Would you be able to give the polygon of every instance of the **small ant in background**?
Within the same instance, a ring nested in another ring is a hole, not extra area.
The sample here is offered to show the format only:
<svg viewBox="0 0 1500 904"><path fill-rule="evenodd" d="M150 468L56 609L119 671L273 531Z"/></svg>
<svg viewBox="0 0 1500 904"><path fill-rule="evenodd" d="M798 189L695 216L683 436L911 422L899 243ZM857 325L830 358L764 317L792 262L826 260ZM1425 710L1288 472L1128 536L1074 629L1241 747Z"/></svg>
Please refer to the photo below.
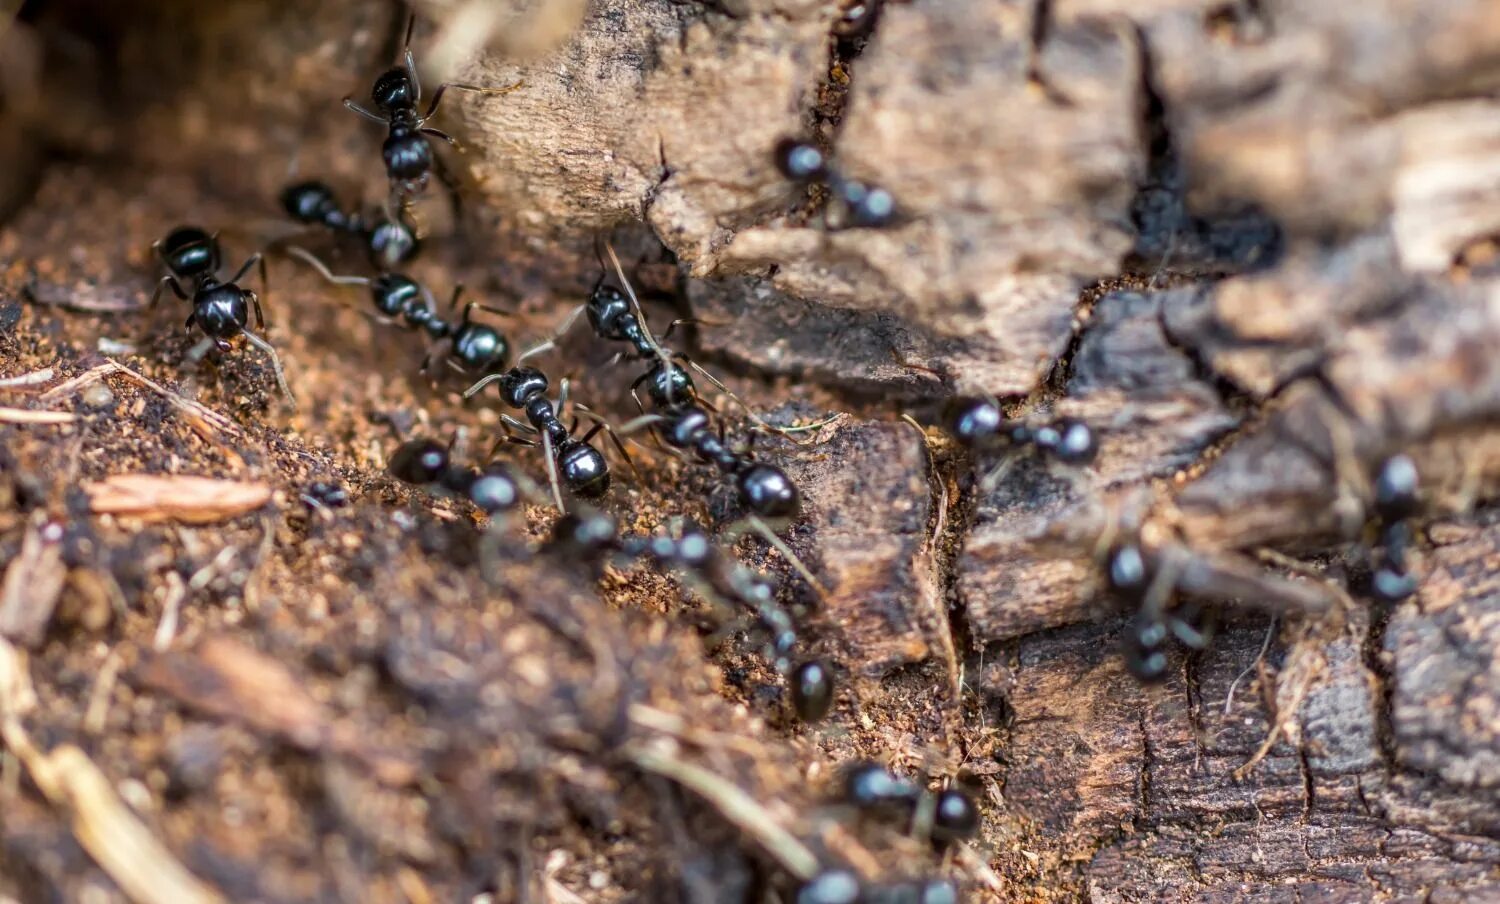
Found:
<svg viewBox="0 0 1500 904"><path fill-rule="evenodd" d="M248 329L249 310L253 307L258 329L265 329L260 300L254 292L240 287L237 283L255 266L259 266L262 285L267 284L264 257L259 253L251 255L228 281L220 281L217 275L221 265L221 250L217 238L198 227L180 226L152 246L170 272L158 282L148 307L154 307L167 287L182 300L191 302L193 308L184 325L190 329L196 326L219 351L227 351L233 338L241 335L267 355L272 364L278 386L295 408L295 401L286 382L279 357L271 344Z"/></svg>
<svg viewBox="0 0 1500 904"><path fill-rule="evenodd" d="M840 214L830 227L880 228L892 225L897 213L894 200L888 191L843 176L822 151L811 143L787 137L778 143L774 152L774 160L778 170L787 178L804 186L819 184L826 186L837 205Z"/></svg>
<svg viewBox="0 0 1500 904"><path fill-rule="evenodd" d="M350 235L359 239L375 269L382 272L393 270L416 255L420 248L420 241L404 210L398 212L394 218L382 216L368 218L357 211L349 213L342 209L332 189L324 182L311 180L292 184L285 188L280 197L285 212L299 223L324 227L334 232Z"/></svg>
<svg viewBox="0 0 1500 904"><path fill-rule="evenodd" d="M1373 490L1373 510L1379 530L1380 559L1372 573L1372 588L1376 596L1384 602L1397 602L1415 593L1418 586L1416 578L1411 574L1408 554L1414 538L1409 520L1420 508L1418 489L1419 477L1415 463L1409 456L1402 454L1385 459L1375 478Z"/></svg>
<svg viewBox="0 0 1500 904"><path fill-rule="evenodd" d="M465 305L457 322L439 316L434 299L426 287L404 274L385 271L373 278L333 274L321 260L301 247L289 246L286 253L309 264L326 280L335 285L369 287L372 305L383 323L396 323L398 316L406 328L424 331L433 342L446 343L448 351L443 360L453 369L470 377L487 375L504 369L510 352L509 343L503 333L490 325L471 319L475 309L502 316L508 316L508 312L472 301ZM455 288L449 304L449 313L456 311L465 288L460 284ZM424 373L431 364L432 355L430 351L421 365Z"/></svg>
<svg viewBox="0 0 1500 904"><path fill-rule="evenodd" d="M1211 636L1210 604L1248 605L1272 613L1295 612L1315 616L1334 605L1334 597L1316 582L1295 581L1265 572L1260 566L1223 554L1198 553L1171 541L1147 543L1136 528L1124 530L1111 525L1099 539L1097 547L1103 551L1099 560L1108 594L1132 614L1121 640L1127 670L1143 684L1165 681L1169 670L1168 650L1173 640L1190 650L1207 650Z"/></svg>
<svg viewBox="0 0 1500 904"><path fill-rule="evenodd" d="M769 637L766 652L776 670L786 678L794 710L804 722L820 722L832 706L835 690L831 672L820 660L811 659L794 666L791 660L799 641L791 615L775 601L775 586L768 578L742 565L699 528L687 522L675 535L621 535L613 518L599 511L566 514L553 525L552 550L600 566L611 558L648 559L667 569L677 569L691 580L701 597L721 607L727 602L737 604L751 612Z"/></svg>
<svg viewBox="0 0 1500 904"><path fill-rule="evenodd" d="M725 475L733 478L736 496L745 514L744 524L772 545L814 589L820 586L805 565L772 529L789 523L801 513L801 496L793 480L780 468L754 459L748 452L730 448L720 431L715 431L709 412L715 410L698 394L691 375L678 362L684 362L749 412L748 406L708 372L681 353L668 353L650 332L642 308L610 242L603 243L623 290L607 285L603 274L586 302L573 310L553 337L521 354L517 363L554 347L583 313L600 339L627 343L632 359L653 361L651 368L631 385L631 393L644 413L636 391L644 381L653 411L617 428L622 436L648 426L673 449L691 451L699 460L714 464ZM785 435L824 426L833 418L804 427L781 427L767 423L751 412L751 419L765 429ZM729 534L740 532L731 526Z"/></svg>
<svg viewBox="0 0 1500 904"><path fill-rule="evenodd" d="M435 163L430 138L438 138L457 148L458 142L451 135L425 125L437 110L445 92L450 88L488 95L499 95L511 92L522 86L523 82L500 88L449 82L438 85L425 114L419 114L417 105L422 97L421 85L410 46L415 20L413 15L407 23L403 63L386 71L377 78L372 88L371 99L377 112L372 112L346 97L343 102L346 108L388 128L388 135L382 147L382 155L392 186L394 197L402 201L424 191Z"/></svg>

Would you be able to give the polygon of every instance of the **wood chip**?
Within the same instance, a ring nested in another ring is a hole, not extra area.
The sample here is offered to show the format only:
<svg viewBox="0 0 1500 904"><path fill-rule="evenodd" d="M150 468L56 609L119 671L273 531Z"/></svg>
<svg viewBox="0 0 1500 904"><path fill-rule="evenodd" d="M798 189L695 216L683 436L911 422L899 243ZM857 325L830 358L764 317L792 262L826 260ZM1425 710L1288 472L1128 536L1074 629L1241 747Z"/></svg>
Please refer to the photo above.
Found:
<svg viewBox="0 0 1500 904"><path fill-rule="evenodd" d="M38 647L44 638L65 581L67 570L61 559L61 530L56 524L43 520L34 521L24 537L19 555L10 565L0 586L0 636L30 648Z"/></svg>
<svg viewBox="0 0 1500 904"><path fill-rule="evenodd" d="M198 524L218 522L257 509L269 502L272 496L271 487L265 483L235 481L180 475L125 474L111 476L102 481L86 484L84 489L90 500L90 508L94 513L128 515L151 521L174 520Z"/></svg>

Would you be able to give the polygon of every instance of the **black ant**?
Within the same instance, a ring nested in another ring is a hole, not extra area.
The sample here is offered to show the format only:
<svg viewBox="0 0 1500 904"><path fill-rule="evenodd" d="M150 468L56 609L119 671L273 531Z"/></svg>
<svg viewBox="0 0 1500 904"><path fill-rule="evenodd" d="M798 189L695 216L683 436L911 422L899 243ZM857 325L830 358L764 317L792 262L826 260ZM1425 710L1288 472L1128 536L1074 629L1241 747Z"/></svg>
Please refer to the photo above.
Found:
<svg viewBox="0 0 1500 904"><path fill-rule="evenodd" d="M1379 469L1374 483L1373 506L1380 533L1381 560L1372 574L1372 587L1377 597L1386 602L1397 602L1413 594L1418 586L1416 578L1411 574L1408 554L1413 538L1409 520L1419 509L1418 472L1414 462L1407 455L1396 455L1386 460Z"/></svg>
<svg viewBox="0 0 1500 904"><path fill-rule="evenodd" d="M660 341L652 334L639 301L611 244L603 243L623 290L608 283L603 260L596 240L595 252L601 264L601 274L587 300L573 310L553 336L523 353L518 362L553 349L571 329L580 315L586 315L594 334L605 342L622 342L631 347L614 359L652 360L654 364L631 384L630 393L642 415L646 412L636 391L646 383L655 409L665 409L691 402L715 411L698 393L693 378L681 365L685 364L746 411L752 421L771 432L786 435L817 429L833 419L805 426L785 427L765 422L720 380L683 353L669 351L660 343L669 339L678 326L698 322L692 318L680 318L669 324Z"/></svg>
<svg viewBox="0 0 1500 904"><path fill-rule="evenodd" d="M152 246L170 273L159 281L148 306L154 308L164 289L169 288L181 299L192 303L193 308L184 325L190 329L196 326L221 351L228 351L230 339L241 334L270 358L279 388L291 401L292 395L286 383L279 356L270 344L247 328L250 308L254 309L258 329L264 329L264 319L259 299L254 292L240 287L238 283L254 266L259 265L262 285L266 285L265 258L259 253L251 255L228 281L220 281L217 275L221 265L221 249L216 237L196 227L182 225Z"/></svg>
<svg viewBox="0 0 1500 904"><path fill-rule="evenodd" d="M878 762L856 763L844 773L844 798L848 803L861 810L876 813L894 813L908 816L925 827L928 836L941 843L972 838L979 830L978 808L972 796L959 787L950 787L934 793L894 773Z"/></svg>
<svg viewBox="0 0 1500 904"><path fill-rule="evenodd" d="M976 451L1031 448L1045 458L1070 466L1086 466L1096 458L1098 450L1097 438L1093 429L1083 421L1072 418L1062 418L1049 423L1033 424L1006 418L997 398L954 398L945 406L942 419L945 430L959 443ZM994 485L1004 471L1003 463L981 481L982 488L988 489Z"/></svg>
<svg viewBox="0 0 1500 904"><path fill-rule="evenodd" d="M1198 620L1203 611L1198 606L1170 607L1176 592L1174 581L1162 567L1162 563L1134 537L1111 547L1105 559L1104 568L1106 586L1117 601L1134 612L1122 638L1122 648L1127 670L1143 684L1158 683L1166 679L1169 668L1167 649L1169 641L1174 638L1184 646L1194 650L1206 650L1210 639L1210 631Z"/></svg>
<svg viewBox="0 0 1500 904"><path fill-rule="evenodd" d="M549 380L541 370L527 366L516 366L502 373L486 375L465 391L464 398L471 398L493 382L499 382L501 398L510 407L523 411L529 424L507 415L500 416L508 434L497 443L509 442L527 445L538 445L536 441L513 435L509 432L512 428L539 435L547 462L549 480L559 511L566 511L558 480L574 495L587 499L601 498L608 490L610 481L607 461L589 442L602 429L607 431L623 456L629 461L628 455L605 423L596 419L595 426L580 439L573 436L577 426L576 418L571 426L563 423L557 413L567 403L568 381L563 379L556 408L548 398Z"/></svg>
<svg viewBox="0 0 1500 904"><path fill-rule="evenodd" d="M733 602L752 612L769 637L767 653L777 671L787 677L795 713L805 722L817 722L827 715L833 701L834 685L830 671L822 662L813 658L793 667L792 655L799 640L790 614L775 602L775 586L769 579L741 565L702 530L691 524L684 524L677 535L621 535L613 518L602 512L566 514L554 524L553 550L600 565L615 556L624 560L647 559L669 569L677 569L689 576L707 600Z"/></svg>
<svg viewBox="0 0 1500 904"><path fill-rule="evenodd" d="M453 464L450 448L434 440L420 437L404 442L390 458L388 469L392 475L405 482L423 486L432 486L467 499L494 521L517 508L527 497L534 494L531 484L504 462L494 461L481 468Z"/></svg>
<svg viewBox="0 0 1500 904"><path fill-rule="evenodd" d="M450 88L489 95L505 94L522 86L523 82L500 88L449 82L438 85L425 114L419 114L417 105L423 94L410 45L415 16L408 20L403 63L386 71L377 78L372 88L371 99L378 113L370 111L346 97L342 103L350 110L388 127L388 136L383 144L382 155L396 197L404 199L425 190L434 164L434 158L430 138L438 138L456 147L458 143L450 134L424 125L436 112L445 92Z"/></svg>
<svg viewBox="0 0 1500 904"><path fill-rule="evenodd" d="M782 175L802 185L822 184L827 186L831 194L842 210L844 222L838 225L868 228L880 228L890 225L896 218L896 208L894 200L888 191L843 176L822 151L813 144L788 137L778 143L774 152L775 164Z"/></svg>
<svg viewBox="0 0 1500 904"><path fill-rule="evenodd" d="M335 285L365 286L369 288L373 306L383 322L396 323L398 317L408 329L423 331L434 342L446 342L447 352L443 359L452 369L469 376L484 375L503 370L511 351L506 336L492 326L472 319L472 313L476 309L503 316L509 313L471 301L464 308L457 322L439 315L432 295L425 287L410 277L400 273L384 272L373 278L335 275L316 257L304 249L293 246L287 249L287 253L309 264L326 280ZM448 311L456 311L465 288L459 284L451 296ZM432 356L430 351L421 365L424 373L431 364Z"/></svg>
<svg viewBox="0 0 1500 904"><path fill-rule="evenodd" d="M358 238L367 251L371 264L379 271L390 271L414 257L420 248L420 241L413 226L407 220L403 210L393 218L382 216L371 218L357 212L345 212L340 206L331 188L325 183L316 180L295 183L284 189L281 195L282 206L292 219L304 224L324 227L334 232L347 234Z"/></svg>
<svg viewBox="0 0 1500 904"><path fill-rule="evenodd" d="M1312 615L1329 609L1335 599L1317 582L1298 582L1266 574L1259 566L1221 555L1206 556L1169 542L1148 546L1133 529L1122 538L1112 526L1100 540L1099 547L1105 551L1100 561L1106 586L1114 600L1134 612L1121 641L1128 671L1142 683L1156 683L1166 679L1169 668L1168 651L1172 640L1194 651L1207 649L1212 628L1210 603L1253 603L1255 607L1272 612L1291 611ZM1179 593L1189 598L1179 601Z"/></svg>
<svg viewBox="0 0 1500 904"><path fill-rule="evenodd" d="M745 405L718 380L684 355L667 353L650 331L635 293L626 277L611 244L604 244L624 291L607 285L602 275L586 303L571 313L560 330L550 339L520 355L518 362L554 347L583 312L601 340L629 342L635 358L655 360L651 368L630 387L638 407L644 409L635 393L644 381L653 411L618 428L622 435L650 425L671 448L692 452L701 460L715 464L722 473L733 478L737 498L746 515L746 524L780 552L812 587L820 586L802 562L776 535L772 525L783 525L795 519L801 512L801 494L789 476L778 467L754 460L748 452L731 449L719 431L715 431L708 411L713 409L698 395L691 375L676 362L682 360L743 406ZM752 415L753 420L771 430L785 434L822 426L827 420L805 427L776 427Z"/></svg>

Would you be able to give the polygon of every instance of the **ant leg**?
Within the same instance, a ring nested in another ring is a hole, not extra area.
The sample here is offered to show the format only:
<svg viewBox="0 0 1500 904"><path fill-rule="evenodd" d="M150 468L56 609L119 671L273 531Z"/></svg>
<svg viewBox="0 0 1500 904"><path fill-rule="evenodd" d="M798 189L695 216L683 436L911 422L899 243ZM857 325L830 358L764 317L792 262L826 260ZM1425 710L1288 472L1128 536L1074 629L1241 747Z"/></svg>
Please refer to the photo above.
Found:
<svg viewBox="0 0 1500 904"><path fill-rule="evenodd" d="M477 302L469 302L464 308L461 320L461 324L468 324L471 320L471 312L475 309L498 316L505 317L513 317L515 313Z"/></svg>
<svg viewBox="0 0 1500 904"><path fill-rule="evenodd" d="M816 430L831 423L841 415L835 414L809 425L787 427L771 424L757 415L749 405L712 374L694 361L680 354L678 358L707 380L717 389L722 392L746 412L750 420L760 426L785 437L796 445L809 445L813 440L801 441L792 438L792 434Z"/></svg>
<svg viewBox="0 0 1500 904"><path fill-rule="evenodd" d="M623 436L627 436L653 424L668 422L669 418L660 414L650 413L641 416L623 424L613 431Z"/></svg>
<svg viewBox="0 0 1500 904"><path fill-rule="evenodd" d="M370 120L385 126L389 126L389 120L385 117L377 114L359 105L350 97L345 97L342 102L346 108Z"/></svg>
<svg viewBox="0 0 1500 904"><path fill-rule="evenodd" d="M813 590L820 600L826 600L829 592L794 552L770 527L764 520L752 513L746 513L739 523L730 525L725 532L734 540L748 532L752 531L757 534L783 557L793 569Z"/></svg>
<svg viewBox="0 0 1500 904"><path fill-rule="evenodd" d="M349 285L368 286L371 282L370 278L350 275L337 275L331 272L321 260L303 248L296 246L289 246L285 249L288 254L301 260L313 267L326 281L336 285Z"/></svg>
<svg viewBox="0 0 1500 904"><path fill-rule="evenodd" d="M561 492L554 449L550 434L546 432L541 432L541 440L549 483L559 512L563 514L567 512Z"/></svg>
<svg viewBox="0 0 1500 904"><path fill-rule="evenodd" d="M507 428L511 428L534 434L539 432L535 427L517 419L508 414L501 414L501 421Z"/></svg>
<svg viewBox="0 0 1500 904"><path fill-rule="evenodd" d="M279 356L273 347L267 341L247 330L243 330L242 333L248 341L263 351L271 361L277 382L281 390L286 396L293 409L296 409L296 402L286 382L282 365Z"/></svg>
<svg viewBox="0 0 1500 904"><path fill-rule="evenodd" d="M435 128L423 127L420 132L429 136L443 140L453 147L461 150L458 140L451 135Z"/></svg>
<svg viewBox="0 0 1500 904"><path fill-rule="evenodd" d="M171 288L179 299L185 301L189 300L189 295L185 293L175 276L169 275L159 280L154 291L151 299L147 306L148 311L157 304L164 288ZM191 326L191 317L188 325Z"/></svg>
<svg viewBox="0 0 1500 904"><path fill-rule="evenodd" d="M269 281L267 263L263 255L257 254L259 274L264 296L269 300ZM259 296L252 295L257 319L257 329L265 330L265 324Z"/></svg>
<svg viewBox="0 0 1500 904"><path fill-rule="evenodd" d="M661 337L662 342L668 341L678 325L698 325L720 327L732 325L731 321L711 321L694 317L679 318L671 322Z"/></svg>
<svg viewBox="0 0 1500 904"><path fill-rule="evenodd" d="M587 306L582 304L575 307L565 320L562 325L550 338L526 351L516 359L517 365L529 358L555 348L564 335L570 331L580 315L585 312Z"/></svg>
<svg viewBox="0 0 1500 904"><path fill-rule="evenodd" d="M604 431L614 446L624 459L635 478L639 480L641 476L633 461L632 457L608 421L581 404L575 404L575 410L594 421L594 426L583 436L581 441L587 444L600 430Z"/></svg>
<svg viewBox="0 0 1500 904"><path fill-rule="evenodd" d="M448 307L449 316L458 309L458 303L465 291L465 287L463 283L457 283L454 287ZM465 324L469 323L469 309L475 306L475 303L471 303L465 308L461 322Z"/></svg>
<svg viewBox="0 0 1500 904"><path fill-rule="evenodd" d="M427 110L423 117L423 121L432 117L436 111L445 93L449 88L473 92L484 95L495 96L507 94L520 88L526 83L522 80L506 87L493 87L479 86L462 83L444 83L439 85L435 92ZM416 95L420 98L420 92Z"/></svg>

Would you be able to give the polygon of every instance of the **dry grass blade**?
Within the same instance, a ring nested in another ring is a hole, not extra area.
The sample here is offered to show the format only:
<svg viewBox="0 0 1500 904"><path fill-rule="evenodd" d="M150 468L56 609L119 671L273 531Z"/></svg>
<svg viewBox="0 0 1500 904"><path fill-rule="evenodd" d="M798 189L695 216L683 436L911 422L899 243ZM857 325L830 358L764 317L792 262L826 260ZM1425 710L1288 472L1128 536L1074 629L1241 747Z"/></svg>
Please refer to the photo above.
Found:
<svg viewBox="0 0 1500 904"><path fill-rule="evenodd" d="M0 740L24 765L42 794L68 816L75 838L131 900L144 904L208 904L224 901L216 891L195 878L133 814L119 798L110 781L79 748L66 744L48 753L34 746L19 719L33 704L25 658L8 643L0 639Z"/></svg>
<svg viewBox="0 0 1500 904"><path fill-rule="evenodd" d="M697 794L716 808L723 817L755 841L793 875L803 881L812 878L819 870L818 858L804 843L785 828L756 800L732 782L703 767L682 760L662 748L641 744L626 745L623 751L628 760L646 772L664 777Z"/></svg>
<svg viewBox="0 0 1500 904"><path fill-rule="evenodd" d="M71 412L43 410L39 411L7 407L0 407L0 422L21 424L50 425L71 423L77 420L77 416Z"/></svg>
<svg viewBox="0 0 1500 904"><path fill-rule="evenodd" d="M255 510L269 502L273 494L270 486L264 483L222 480L195 476L133 474L111 476L102 481L86 484L84 488L90 500L90 509L95 513L133 516L152 521L173 520L200 524L217 522Z"/></svg>
<svg viewBox="0 0 1500 904"><path fill-rule="evenodd" d="M111 374L119 374L157 393L191 420L196 419L223 433L239 436L241 431L229 418L195 401L186 398L170 390L129 368L113 361L100 365L47 391L39 397L44 403L65 397Z"/></svg>

